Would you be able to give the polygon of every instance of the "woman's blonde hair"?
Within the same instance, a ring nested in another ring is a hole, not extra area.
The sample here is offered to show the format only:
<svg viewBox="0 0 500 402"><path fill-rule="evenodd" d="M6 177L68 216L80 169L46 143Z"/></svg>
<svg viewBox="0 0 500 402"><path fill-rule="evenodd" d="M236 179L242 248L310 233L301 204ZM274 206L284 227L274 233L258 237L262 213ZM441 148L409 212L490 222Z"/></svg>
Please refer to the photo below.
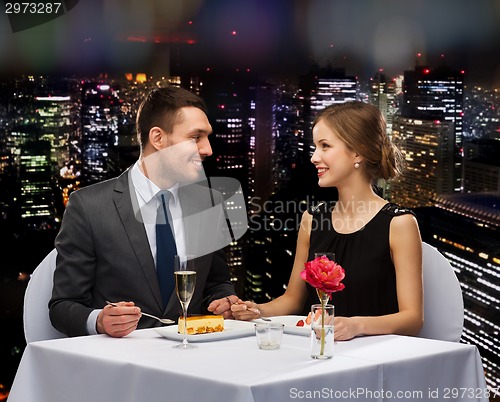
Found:
<svg viewBox="0 0 500 402"><path fill-rule="evenodd" d="M352 101L328 106L317 114L313 122L312 128L321 120L338 135L348 148L363 157L362 167L373 184L379 179L389 180L396 177L403 171L404 161L401 153L391 142L386 133L386 121L377 107L363 102Z"/></svg>

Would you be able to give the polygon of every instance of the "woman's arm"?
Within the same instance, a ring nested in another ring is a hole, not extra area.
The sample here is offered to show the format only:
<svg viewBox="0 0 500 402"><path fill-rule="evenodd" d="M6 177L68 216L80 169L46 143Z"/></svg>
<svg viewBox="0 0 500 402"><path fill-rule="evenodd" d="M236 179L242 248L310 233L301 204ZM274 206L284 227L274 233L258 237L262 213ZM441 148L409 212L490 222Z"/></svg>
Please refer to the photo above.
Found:
<svg viewBox="0 0 500 402"><path fill-rule="evenodd" d="M307 211L303 214L298 236L294 263L287 288L283 295L267 303L261 304L246 302L243 304L236 304L232 306L233 315L236 319L245 320L251 320L263 316L276 316L281 315L296 314L302 310L303 304L307 295L306 285L300 276L300 272L304 269L304 265L308 258L312 217Z"/></svg>
<svg viewBox="0 0 500 402"><path fill-rule="evenodd" d="M417 335L423 324L423 296L422 273L422 243L416 219L411 215L407 214L394 217L391 222L389 239L392 259L395 267L396 275L396 283L399 312L377 317L335 317L335 340L347 340L360 335L392 334L411 335Z"/></svg>

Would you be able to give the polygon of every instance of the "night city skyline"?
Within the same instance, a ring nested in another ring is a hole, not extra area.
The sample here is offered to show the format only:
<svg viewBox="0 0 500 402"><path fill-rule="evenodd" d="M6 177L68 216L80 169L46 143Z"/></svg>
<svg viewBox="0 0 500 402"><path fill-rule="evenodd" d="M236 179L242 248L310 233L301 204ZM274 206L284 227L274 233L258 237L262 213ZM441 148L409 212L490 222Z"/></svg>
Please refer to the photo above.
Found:
<svg viewBox="0 0 500 402"><path fill-rule="evenodd" d="M410 2L394 0L351 1L347 0L283 0L271 1L185 0L167 4L163 1L80 0L65 1L66 14L42 25L13 33L17 21L4 14L0 17L0 249L4 257L0 269L0 322L11 330L0 352L0 384L9 387L25 345L22 326L22 296L31 272L51 249L68 195L78 188L118 175L137 160L138 148L135 138L135 110L145 93L156 86L177 85L200 94L207 103L209 119L214 129L211 139L214 155L205 162L207 175L235 177L242 185L251 226L242 239L226 249L234 284L242 297L259 301L270 300L283 292L293 261L299 218L305 207L336 196L333 189L320 189L309 159L311 150L310 125L316 111L327 105L357 99L377 105L388 122L388 133L402 150L408 164L404 179L389 185L380 182L379 192L387 199L416 209L423 240L436 247L449 259L462 286L466 313L462 341L479 346L489 386L500 386L500 324L496 318L500 309L500 164L500 2L452 0Z"/></svg>

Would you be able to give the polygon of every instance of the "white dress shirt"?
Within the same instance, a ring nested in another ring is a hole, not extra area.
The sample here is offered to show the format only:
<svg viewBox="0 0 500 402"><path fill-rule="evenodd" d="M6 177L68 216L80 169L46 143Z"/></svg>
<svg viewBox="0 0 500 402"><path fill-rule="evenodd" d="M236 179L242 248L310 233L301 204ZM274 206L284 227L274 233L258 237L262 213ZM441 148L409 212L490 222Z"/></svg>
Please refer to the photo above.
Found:
<svg viewBox="0 0 500 402"><path fill-rule="evenodd" d="M131 179L135 192L140 213L135 215L140 216L145 227L146 232L153 258L156 266L156 216L158 207L161 201L158 195L162 190L148 178L142 172L139 167L139 162L136 162L130 170ZM174 234L176 243L177 253L183 259L186 250L185 233L182 216L182 210L178 196L178 183L172 187L168 189L172 195L169 199L169 207L173 222ZM101 309L97 309L92 311L87 320L87 331L89 335L97 334L96 325L97 318Z"/></svg>
<svg viewBox="0 0 500 402"><path fill-rule="evenodd" d="M141 171L137 162L132 168L130 173L132 182L138 201L138 205L146 231L152 255L156 264L156 216L158 207L161 201L157 195L161 192L161 189L144 175ZM178 195L178 183L172 187L168 189L172 195L169 199L169 208L172 216L174 232L178 256L185 256L185 233L182 218L182 211Z"/></svg>

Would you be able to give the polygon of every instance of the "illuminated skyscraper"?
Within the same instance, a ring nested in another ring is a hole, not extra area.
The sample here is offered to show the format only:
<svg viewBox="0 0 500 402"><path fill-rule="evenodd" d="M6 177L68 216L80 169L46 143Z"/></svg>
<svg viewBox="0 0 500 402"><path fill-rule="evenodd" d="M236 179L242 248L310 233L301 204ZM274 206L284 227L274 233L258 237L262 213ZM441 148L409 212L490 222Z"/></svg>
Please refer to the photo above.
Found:
<svg viewBox="0 0 500 402"><path fill-rule="evenodd" d="M339 73L335 73L330 76L328 74L316 76L316 87L312 89L310 98L311 106L311 110L317 112L332 104L344 103L344 102L356 100L357 80L353 77L349 77L343 76Z"/></svg>
<svg viewBox="0 0 500 402"><path fill-rule="evenodd" d="M387 134L391 136L392 130L393 118L398 111L397 98L397 84L395 79L388 79L382 71L378 71L376 75L370 79L370 85L369 102L374 105L380 110L386 121L387 125Z"/></svg>
<svg viewBox="0 0 500 402"><path fill-rule="evenodd" d="M117 92L109 85L105 84L91 83L85 83L82 88L82 102L81 109L82 131L82 176L84 185L95 183L115 176L118 172L116 148L118 144L118 130L119 100Z"/></svg>
<svg viewBox="0 0 500 402"><path fill-rule="evenodd" d="M21 218L28 221L30 224L39 226L43 228L47 226L53 227L55 216L55 210L52 192L51 143L47 141L38 140L40 141L29 141L22 145L19 160L20 203L21 213Z"/></svg>
<svg viewBox="0 0 500 402"><path fill-rule="evenodd" d="M64 131L67 139L70 130L64 122L69 116L69 97L51 96L42 96L59 91L68 83L61 81L60 86L49 89L51 81L45 76L23 76L14 80L5 88L7 92L11 91L12 96L8 101L9 114L2 143L3 151L5 157L7 174L3 179L3 183L10 183L9 188L3 188L2 192L9 194L12 215L14 219L20 219L28 230L54 229L57 217L56 208L57 197L53 193L58 162L63 158L58 158L56 150L62 150L57 145L61 144L59 136Z"/></svg>
<svg viewBox="0 0 500 402"><path fill-rule="evenodd" d="M249 157L250 121L250 100L249 91L250 85L248 79L238 75L228 76L223 79L209 75L204 81L201 95L208 105L209 111L208 115L214 132L210 138L214 154L207 162L209 165L213 163L218 172L237 179L241 182L246 196L248 197Z"/></svg>
<svg viewBox="0 0 500 402"><path fill-rule="evenodd" d="M300 118L298 103L295 97L297 86L284 84L272 88L260 87L260 93L256 91L256 111L262 110L254 115L256 128L255 165L256 175L254 196L248 204L250 216L246 257L247 275L245 285L245 297L262 303L283 294L283 284L287 283L292 262L296 237L298 212L296 208L297 203L295 198L304 187L300 189L296 186L284 196L287 203L283 202L280 194L287 189L299 169L299 154L297 148ZM263 182L265 191L260 191L257 174L260 169L260 178ZM268 194L271 189L272 193L264 198L258 194Z"/></svg>
<svg viewBox="0 0 500 402"><path fill-rule="evenodd" d="M213 129L213 133L210 138L214 154L204 164L208 175L225 176L234 178L241 183L245 200L250 198L253 190L251 181L250 168L251 155L250 146L251 121L250 83L247 76L238 74L221 77L215 77L209 71L203 82L201 95L209 107L208 114ZM226 247L226 255L232 278L238 294L242 294L245 280L245 273L242 269L246 236Z"/></svg>
<svg viewBox="0 0 500 402"><path fill-rule="evenodd" d="M42 131L41 138L51 143L51 159L55 166L61 168L66 165L71 158L70 153L70 141L74 138L74 134L77 129L74 102L68 94L64 96L39 96L35 98Z"/></svg>
<svg viewBox="0 0 500 402"><path fill-rule="evenodd" d="M465 315L462 341L476 345L479 349L482 358L488 384L496 390L500 385L500 324L498 320L500 309L500 214L498 209L500 198L498 194L456 194L437 198L436 207L416 209L423 240L439 249L451 263L461 285L464 301Z"/></svg>
<svg viewBox="0 0 500 402"><path fill-rule="evenodd" d="M402 152L407 165L404 174L391 184L391 200L407 207L418 207L434 205L435 198L440 194L448 194L453 192L453 172L452 168L453 148L453 136L449 125L443 124L439 121L420 120L397 116L394 120L393 131L393 141Z"/></svg>
<svg viewBox="0 0 500 402"><path fill-rule="evenodd" d="M296 95L298 89L295 85L287 84L282 84L276 88L275 97L275 101L273 107L273 117L275 125L273 129L274 145L273 159L274 163L273 171L275 184L275 193L289 184L293 177L294 171L298 169L298 162L300 162L300 155L298 151L298 144L300 133L303 133L303 121L300 112L300 105Z"/></svg>
<svg viewBox="0 0 500 402"><path fill-rule="evenodd" d="M274 113L275 89L270 85L258 85L253 88L253 98L251 111L252 127L250 141L250 151L252 155L251 162L252 187L251 189L253 198L258 200L261 205L268 200L275 187L275 183L273 175L273 167L274 163L273 156L275 152L275 117Z"/></svg>
<svg viewBox="0 0 500 402"><path fill-rule="evenodd" d="M464 71L455 71L445 65L433 69L425 66L416 66L414 70L404 71L402 116L415 119L432 120L438 120L445 124L451 124L454 145L452 162L453 166L453 185L454 191L460 191L462 187L462 176L463 108Z"/></svg>
<svg viewBox="0 0 500 402"><path fill-rule="evenodd" d="M344 69L338 69L330 67L322 68L316 66L311 69L307 75L301 77L300 84L299 97L301 104L301 113L303 116L303 128L302 137L299 142L299 151L303 151L304 158L309 159L312 153L312 139L311 128L314 118L319 111L332 104L341 103L356 100L358 85L357 78L352 76L346 76Z"/></svg>

